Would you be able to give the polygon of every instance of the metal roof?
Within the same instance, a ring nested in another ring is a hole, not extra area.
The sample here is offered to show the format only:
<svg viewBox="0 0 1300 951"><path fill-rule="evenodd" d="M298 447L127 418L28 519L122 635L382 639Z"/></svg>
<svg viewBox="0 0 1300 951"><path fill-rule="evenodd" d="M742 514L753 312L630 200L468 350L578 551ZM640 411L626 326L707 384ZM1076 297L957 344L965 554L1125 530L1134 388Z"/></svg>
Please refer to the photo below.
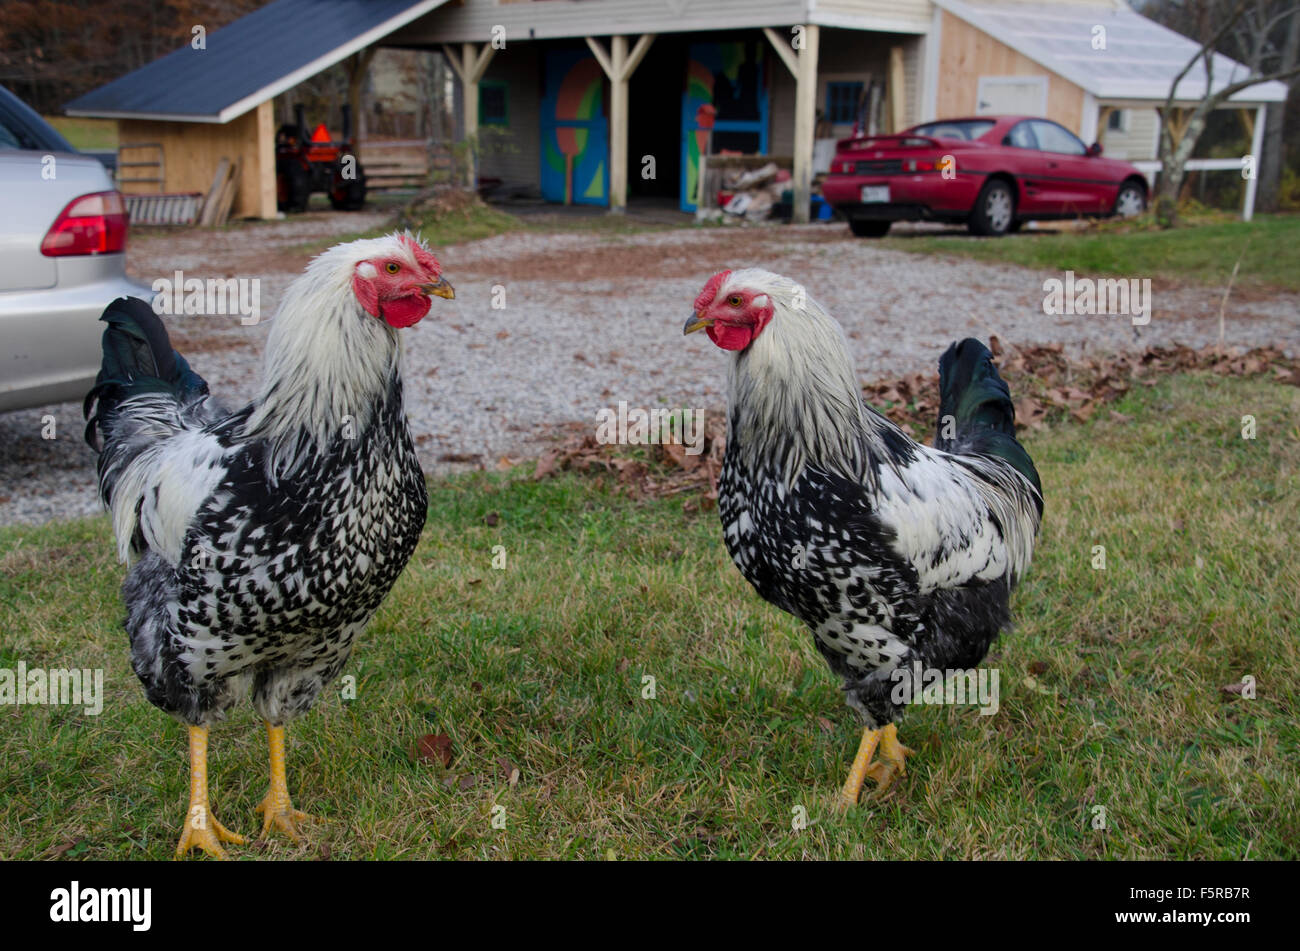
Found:
<svg viewBox="0 0 1300 951"><path fill-rule="evenodd" d="M1141 15L1124 4L1103 0L1090 2L1046 2L1042 0L932 0L935 4L1104 101L1141 101L1164 102L1175 77L1201 47L1198 43ZM1284 83L1272 81L1248 88L1229 98L1235 104L1285 101L1288 92ZM1223 55L1214 54L1213 89L1250 76L1249 68ZM1206 78L1203 64L1196 64L1179 85L1177 102L1200 101L1206 93ZM1093 37L1096 26L1104 27L1105 49L1094 48Z"/></svg>
<svg viewBox="0 0 1300 951"><path fill-rule="evenodd" d="M225 123L442 5L447 0L277 0L207 35L204 50L188 45L70 102L65 108L67 115L119 118Z"/></svg>

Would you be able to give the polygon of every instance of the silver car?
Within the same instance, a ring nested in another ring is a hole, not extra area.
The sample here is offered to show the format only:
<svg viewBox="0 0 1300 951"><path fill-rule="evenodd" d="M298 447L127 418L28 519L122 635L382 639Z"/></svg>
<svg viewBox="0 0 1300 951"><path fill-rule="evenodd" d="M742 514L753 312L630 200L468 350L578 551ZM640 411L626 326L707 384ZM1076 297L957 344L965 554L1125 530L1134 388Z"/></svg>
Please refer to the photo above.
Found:
<svg viewBox="0 0 1300 951"><path fill-rule="evenodd" d="M152 299L152 290L125 277L126 212L123 202L103 164L95 158L77 153L48 123L9 92L0 87L0 412L83 398L99 369L102 326L97 319L110 301L124 295Z"/></svg>

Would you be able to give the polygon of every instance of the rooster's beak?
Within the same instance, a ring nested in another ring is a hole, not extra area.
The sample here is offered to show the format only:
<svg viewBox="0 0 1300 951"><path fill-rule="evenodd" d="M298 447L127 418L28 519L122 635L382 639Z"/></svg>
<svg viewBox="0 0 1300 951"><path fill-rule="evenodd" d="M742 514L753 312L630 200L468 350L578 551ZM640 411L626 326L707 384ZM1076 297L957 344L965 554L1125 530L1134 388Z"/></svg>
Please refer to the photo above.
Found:
<svg viewBox="0 0 1300 951"><path fill-rule="evenodd" d="M455 294L454 289L445 278L440 277L436 282L420 285L420 290L428 296L435 296L446 299L455 299Z"/></svg>
<svg viewBox="0 0 1300 951"><path fill-rule="evenodd" d="M683 333L689 334L702 329L705 329L712 325L713 320L703 317L697 312L692 314L685 323Z"/></svg>

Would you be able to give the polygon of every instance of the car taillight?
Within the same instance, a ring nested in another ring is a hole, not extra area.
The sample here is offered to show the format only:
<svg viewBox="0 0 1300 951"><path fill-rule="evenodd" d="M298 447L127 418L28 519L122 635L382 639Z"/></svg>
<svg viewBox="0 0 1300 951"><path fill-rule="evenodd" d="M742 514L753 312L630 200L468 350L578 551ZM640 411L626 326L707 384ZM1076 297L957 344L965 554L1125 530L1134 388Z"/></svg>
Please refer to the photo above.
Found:
<svg viewBox="0 0 1300 951"><path fill-rule="evenodd" d="M853 162L842 160L836 160L831 163L830 170L832 174L849 174L853 169Z"/></svg>
<svg viewBox="0 0 1300 951"><path fill-rule="evenodd" d="M42 242L41 251L43 255L53 257L121 252L126 247L127 217L124 201L118 191L108 191L81 196L70 203L57 218Z"/></svg>
<svg viewBox="0 0 1300 951"><path fill-rule="evenodd" d="M903 163L904 171L911 172L917 172L932 171L938 168L938 164L933 160L929 159L906 159Z"/></svg>

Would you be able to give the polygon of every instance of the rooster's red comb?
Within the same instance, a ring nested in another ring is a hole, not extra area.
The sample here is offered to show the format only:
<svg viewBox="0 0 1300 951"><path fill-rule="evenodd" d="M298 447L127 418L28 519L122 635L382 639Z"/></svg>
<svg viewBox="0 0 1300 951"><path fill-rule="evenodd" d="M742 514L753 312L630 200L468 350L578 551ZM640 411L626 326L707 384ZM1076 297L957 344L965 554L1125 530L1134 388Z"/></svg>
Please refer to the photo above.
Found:
<svg viewBox="0 0 1300 951"><path fill-rule="evenodd" d="M728 269L717 273L711 277L695 300L694 307L696 312L706 310L714 301L722 285L732 272Z"/></svg>
<svg viewBox="0 0 1300 951"><path fill-rule="evenodd" d="M440 273L440 265L434 255L425 248L409 234L402 234L400 239L411 251L421 268L436 275Z"/></svg>

